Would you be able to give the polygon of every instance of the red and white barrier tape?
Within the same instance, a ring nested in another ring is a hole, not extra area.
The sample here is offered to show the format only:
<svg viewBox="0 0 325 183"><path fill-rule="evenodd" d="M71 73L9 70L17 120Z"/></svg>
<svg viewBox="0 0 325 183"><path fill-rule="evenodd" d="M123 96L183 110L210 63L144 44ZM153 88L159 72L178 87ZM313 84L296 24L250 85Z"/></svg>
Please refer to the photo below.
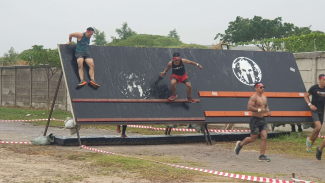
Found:
<svg viewBox="0 0 325 183"><path fill-rule="evenodd" d="M267 178L263 177L259 177L243 175L216 171L190 167L172 164L166 163L148 159L126 155L110 152L105 151L87 147L88 146L82 145L81 148L86 149L92 151L98 152L106 154L117 155L127 157L138 158L136 159L146 160L157 163L164 164L170 166L172 166L176 168L180 168L185 169L198 171L208 173L222 176L227 177L245 180L253 181L258 182L277 183L292 183L296 180L297 181L298 179L294 179L294 181L288 181L276 179ZM305 183L312 183L314 182L305 181Z"/></svg>
<svg viewBox="0 0 325 183"><path fill-rule="evenodd" d="M221 130L209 129L209 132L225 133L230 132L250 132L250 130ZM156 130L161 130L163 131L167 129L165 128L158 128L150 126L132 125L127 125L128 127L139 128L149 129ZM32 119L30 120L0 120L0 122L20 122L37 121L47 121L48 119ZM190 132L198 132L194 129L176 128L172 128L171 131L175 131ZM54 119L56 118L52 118L49 120L54 121L64 121L66 120ZM317 137L324 138L325 138L325 136L322 136L319 132L319 136Z"/></svg>
<svg viewBox="0 0 325 183"><path fill-rule="evenodd" d="M302 180L297 179L293 178L291 179L293 179L293 183L314 183L314 182Z"/></svg>
<svg viewBox="0 0 325 183"><path fill-rule="evenodd" d="M0 144L33 144L30 142L18 142L4 141L0 141Z"/></svg>
<svg viewBox="0 0 325 183"><path fill-rule="evenodd" d="M166 128L158 128L149 126L133 125L127 125L128 127L141 128L147 129L158 130L166 130ZM250 130L221 130L209 129L209 132L250 132ZM194 129L190 129L178 128L172 128L171 131L179 131L194 132L198 132Z"/></svg>
<svg viewBox="0 0 325 183"><path fill-rule="evenodd" d="M0 122L21 122L36 121L46 121L49 119L32 119L30 120L0 120ZM54 121L63 121L65 120L54 119L56 118L52 118L49 120Z"/></svg>
<svg viewBox="0 0 325 183"><path fill-rule="evenodd" d="M158 130L163 130L163 131L167 129L165 128L158 128L150 126L133 125L127 125L128 127L139 128L147 129ZM250 132L250 130L221 130L209 129L209 132L211 132L224 133L229 132ZM172 128L171 131L179 131L194 132L198 132L194 129L190 129L178 128ZM319 136L317 137L324 138L325 138L325 136L322 136L319 132Z"/></svg>

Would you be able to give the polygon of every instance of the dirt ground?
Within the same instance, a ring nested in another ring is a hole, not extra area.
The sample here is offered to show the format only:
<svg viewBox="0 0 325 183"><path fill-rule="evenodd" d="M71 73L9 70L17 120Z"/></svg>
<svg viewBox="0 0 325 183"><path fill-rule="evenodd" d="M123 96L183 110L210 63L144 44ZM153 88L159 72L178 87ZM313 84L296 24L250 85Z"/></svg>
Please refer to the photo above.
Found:
<svg viewBox="0 0 325 183"><path fill-rule="evenodd" d="M271 160L271 162L258 162L259 151L248 151L244 148L238 156L232 150L215 141L212 146L208 146L204 143L168 145L152 145L130 146L92 146L92 148L134 156L161 156L165 155L181 157L184 160L195 162L204 162L204 167L194 167L218 171L222 171L260 173L264 173L272 176L266 178L274 178L272 175L279 179L287 180L291 181L291 174L295 173L297 178L312 181L325 181L324 166L325 168L325 160L320 161L316 160L314 153L306 158L296 158L283 154L266 154ZM112 182L151 182L144 179L139 179L136 175L124 177L121 173L117 176L116 175L98 176L95 173L97 168L89 168L83 161L63 160L57 157L50 156L30 155L23 153L24 149L14 153L6 149L12 144L2 144L0 148L0 182L70 182L74 183L81 182L87 183ZM0 139L3 141L30 141L37 137L42 136L44 131L44 126L36 126L26 123L16 122L14 123L0 123ZM81 136L96 136L101 135L120 136L115 131L92 129L80 129ZM91 152L77 147L53 146L46 146L46 148L53 148L52 150L66 152L72 151ZM52 133L56 136L68 136L68 130L55 127L50 127L47 134ZM45 148L41 146L33 146L36 148ZM137 134L126 134L133 137ZM234 145L236 142L228 142Z"/></svg>

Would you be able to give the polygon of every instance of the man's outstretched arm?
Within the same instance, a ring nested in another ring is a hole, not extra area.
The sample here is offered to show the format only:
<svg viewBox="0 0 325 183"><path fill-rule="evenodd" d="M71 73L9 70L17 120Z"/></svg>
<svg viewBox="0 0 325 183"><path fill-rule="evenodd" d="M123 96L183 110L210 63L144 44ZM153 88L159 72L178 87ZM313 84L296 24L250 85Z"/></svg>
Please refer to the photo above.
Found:
<svg viewBox="0 0 325 183"><path fill-rule="evenodd" d="M201 69L203 69L202 65L200 65L200 64L193 61L191 61L187 59L182 59L183 63L185 63L197 66L198 67Z"/></svg>

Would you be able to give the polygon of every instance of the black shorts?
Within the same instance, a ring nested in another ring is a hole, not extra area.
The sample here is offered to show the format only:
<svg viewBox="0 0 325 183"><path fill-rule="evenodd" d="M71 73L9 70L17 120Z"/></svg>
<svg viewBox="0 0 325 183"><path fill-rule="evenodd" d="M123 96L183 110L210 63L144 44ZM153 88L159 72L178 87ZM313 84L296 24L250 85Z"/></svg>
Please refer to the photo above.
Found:
<svg viewBox="0 0 325 183"><path fill-rule="evenodd" d="M324 114L324 113L317 112L315 111L311 111L313 122L320 121L320 122L323 126Z"/></svg>
<svg viewBox="0 0 325 183"><path fill-rule="evenodd" d="M250 123L249 123L251 134L258 134L262 131L264 130L268 130L267 123L264 117L263 118L255 117L254 116L250 118Z"/></svg>
<svg viewBox="0 0 325 183"><path fill-rule="evenodd" d="M88 59L86 58L91 58L89 54L90 53L77 53L75 54L76 58L77 59L81 58Z"/></svg>

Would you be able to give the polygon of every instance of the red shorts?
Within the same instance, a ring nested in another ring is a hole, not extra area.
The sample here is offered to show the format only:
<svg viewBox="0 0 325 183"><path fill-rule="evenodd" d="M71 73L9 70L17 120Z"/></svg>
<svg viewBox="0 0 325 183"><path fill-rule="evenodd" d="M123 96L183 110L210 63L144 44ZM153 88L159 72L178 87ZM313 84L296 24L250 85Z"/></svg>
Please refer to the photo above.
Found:
<svg viewBox="0 0 325 183"><path fill-rule="evenodd" d="M173 74L170 76L170 80L172 80L174 77L177 81L177 83L184 83L184 81L187 82L186 80L188 79L187 73L185 73L185 74L180 76L175 74Z"/></svg>

